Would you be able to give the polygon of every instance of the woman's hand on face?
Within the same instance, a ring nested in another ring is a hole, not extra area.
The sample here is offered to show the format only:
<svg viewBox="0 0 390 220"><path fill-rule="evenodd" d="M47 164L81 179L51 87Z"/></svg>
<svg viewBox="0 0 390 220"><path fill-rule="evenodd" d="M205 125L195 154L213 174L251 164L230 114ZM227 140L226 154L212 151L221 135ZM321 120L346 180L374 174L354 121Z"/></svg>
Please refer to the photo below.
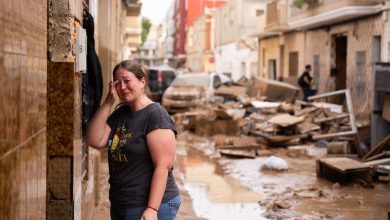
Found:
<svg viewBox="0 0 390 220"><path fill-rule="evenodd" d="M119 83L116 79L115 81L110 81L109 84L109 88L108 93L106 98L105 103L109 104L111 106L115 103L117 95L116 96L115 86L118 82Z"/></svg>
<svg viewBox="0 0 390 220"><path fill-rule="evenodd" d="M158 220L157 215L157 211L154 210L149 208L146 208L142 215L140 220Z"/></svg>

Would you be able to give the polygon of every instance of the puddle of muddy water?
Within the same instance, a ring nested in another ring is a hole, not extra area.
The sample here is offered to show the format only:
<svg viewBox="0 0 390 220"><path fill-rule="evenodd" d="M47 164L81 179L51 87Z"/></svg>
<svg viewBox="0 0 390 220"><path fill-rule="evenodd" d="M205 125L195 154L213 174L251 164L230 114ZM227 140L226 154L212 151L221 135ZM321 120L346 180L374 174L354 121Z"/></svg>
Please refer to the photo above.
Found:
<svg viewBox="0 0 390 220"><path fill-rule="evenodd" d="M315 159L306 158L291 158L279 155L288 162L290 169L284 172L264 171L260 169L268 157L259 157L255 159L243 159L235 160L224 158L218 159L218 163L209 159L201 152L192 148L187 148L183 145L178 147L179 166L186 177L186 187L193 200L195 210L199 217L210 219L320 219L361 219L367 220L388 219L387 213L390 209L390 185L376 183L374 189L363 188L356 184L342 186L316 177ZM281 204L287 208L276 207Z"/></svg>
<svg viewBox="0 0 390 220"><path fill-rule="evenodd" d="M261 195L242 186L238 180L224 173L221 167L215 162L209 159L199 151L193 148L184 146L186 144L178 144L177 149L177 162L180 170L184 175L185 183L184 185L192 199L195 212L198 217L214 220L222 220L251 219L255 220L260 219L265 219L262 215L264 211L257 202L261 200Z"/></svg>

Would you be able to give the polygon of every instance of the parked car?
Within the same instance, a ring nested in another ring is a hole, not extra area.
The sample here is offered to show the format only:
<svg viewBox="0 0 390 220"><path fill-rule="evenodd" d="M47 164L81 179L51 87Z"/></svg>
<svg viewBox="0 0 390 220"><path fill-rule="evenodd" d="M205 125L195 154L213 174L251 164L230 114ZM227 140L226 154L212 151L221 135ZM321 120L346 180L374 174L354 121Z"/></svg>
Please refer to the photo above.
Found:
<svg viewBox="0 0 390 220"><path fill-rule="evenodd" d="M174 80L169 88L165 92L162 99L162 104L170 113L183 112L190 108L204 104L210 100L213 96L215 90L221 83L221 79L219 75L212 73L211 74L205 73L185 73L180 75Z"/></svg>
<svg viewBox="0 0 390 220"><path fill-rule="evenodd" d="M147 70L149 70L149 83L150 97L153 101L157 102L161 102L163 93L171 84L176 77L177 73L176 73L175 69L171 68L168 66L159 66L157 67L151 67Z"/></svg>

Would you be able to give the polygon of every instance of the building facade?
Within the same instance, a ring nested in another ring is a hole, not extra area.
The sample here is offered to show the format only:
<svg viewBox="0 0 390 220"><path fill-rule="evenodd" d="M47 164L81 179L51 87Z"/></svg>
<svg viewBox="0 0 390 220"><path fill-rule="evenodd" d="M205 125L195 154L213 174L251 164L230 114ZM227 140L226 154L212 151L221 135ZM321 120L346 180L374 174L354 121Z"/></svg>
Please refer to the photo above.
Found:
<svg viewBox="0 0 390 220"><path fill-rule="evenodd" d="M175 0L174 3L173 19L174 23L175 33L174 31L173 48L173 55L175 66L176 67L184 67L186 60L186 53L185 46L186 42L187 24L187 0Z"/></svg>
<svg viewBox="0 0 390 220"><path fill-rule="evenodd" d="M301 9L296 7L288 1L280 0L269 3L267 10L266 36L260 39L260 61L261 77L279 79L296 85L297 78L304 70L304 66L308 64L312 65L312 71L319 93L349 88L352 94L355 111L358 120L365 120L369 118L371 106L372 79L374 63L383 61L386 56L385 48L388 41L384 41L382 35L385 35L384 17L388 14L384 1L373 0L367 1L344 1L324 0L305 5ZM341 104L344 100L339 98L332 101ZM277 11L278 13L271 13Z"/></svg>
<svg viewBox="0 0 390 220"><path fill-rule="evenodd" d="M132 60L135 59L136 53L142 42L141 41L141 35L142 31L140 11L141 11L142 4L138 1L128 1L128 5L126 9L125 8L124 31L124 45L125 45L122 50L123 52L122 59L128 59Z"/></svg>
<svg viewBox="0 0 390 220"><path fill-rule="evenodd" d="M187 58L187 67L191 70L195 72L209 72L215 70L214 63L214 53L213 53L215 46L215 10L223 5L227 1L210 1L206 0L200 1L189 1L189 6L192 10L188 10L188 33L186 42Z"/></svg>
<svg viewBox="0 0 390 220"><path fill-rule="evenodd" d="M215 63L215 71L229 75L236 80L244 76L249 78L254 75L258 75L258 45L257 36L263 28L264 22L262 22L267 1L245 0L231 0L216 10L215 21L216 32L215 37L216 47L214 51Z"/></svg>
<svg viewBox="0 0 390 220"><path fill-rule="evenodd" d="M154 66L158 65L159 61L158 56L159 56L158 51L159 51L158 44L158 35L159 37L158 27L154 26L151 26L147 37L145 41L140 49L138 54L137 59L139 63L148 66Z"/></svg>

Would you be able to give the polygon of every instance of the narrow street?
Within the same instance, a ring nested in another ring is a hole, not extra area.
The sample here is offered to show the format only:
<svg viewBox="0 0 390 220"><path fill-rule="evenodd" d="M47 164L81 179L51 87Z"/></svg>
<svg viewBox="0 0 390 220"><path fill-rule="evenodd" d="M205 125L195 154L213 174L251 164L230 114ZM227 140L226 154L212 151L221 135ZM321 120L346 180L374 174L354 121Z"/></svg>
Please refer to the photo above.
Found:
<svg viewBox="0 0 390 220"><path fill-rule="evenodd" d="M120 207L138 207L148 204L151 212L162 205L159 198L170 198L178 193L170 173L163 195L163 167L173 164L173 175L179 188L182 202L176 220L234 220L293 219L390 220L390 0L76 0L0 0L0 220L38 219L91 220L110 220L109 179L108 156L112 158L112 199L121 213L129 211ZM179 202L176 196L164 210L176 210Z"/></svg>

